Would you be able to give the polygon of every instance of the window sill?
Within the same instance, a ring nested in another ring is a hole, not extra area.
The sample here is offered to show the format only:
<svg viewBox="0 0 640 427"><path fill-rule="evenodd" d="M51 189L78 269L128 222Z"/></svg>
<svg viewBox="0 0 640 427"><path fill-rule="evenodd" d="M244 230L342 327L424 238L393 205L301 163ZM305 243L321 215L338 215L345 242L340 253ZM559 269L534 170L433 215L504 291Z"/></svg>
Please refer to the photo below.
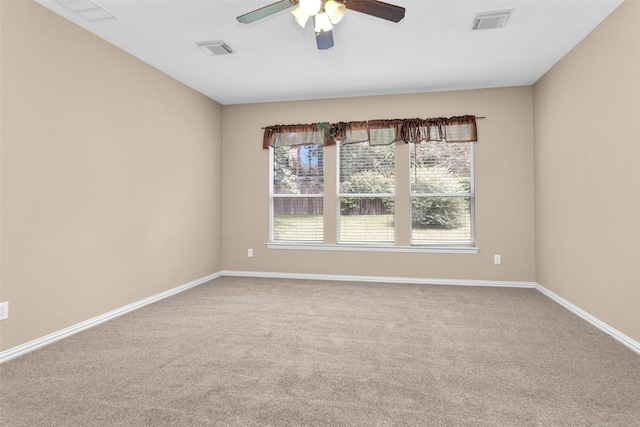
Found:
<svg viewBox="0 0 640 427"><path fill-rule="evenodd" d="M477 254L480 249L476 247L466 246L426 246L422 245L410 246L400 246L380 244L361 245L351 244L327 244L305 243L296 243L292 242L282 243L273 243L267 243L267 248L272 249L299 250L334 251L371 252L393 252L416 253L458 254Z"/></svg>

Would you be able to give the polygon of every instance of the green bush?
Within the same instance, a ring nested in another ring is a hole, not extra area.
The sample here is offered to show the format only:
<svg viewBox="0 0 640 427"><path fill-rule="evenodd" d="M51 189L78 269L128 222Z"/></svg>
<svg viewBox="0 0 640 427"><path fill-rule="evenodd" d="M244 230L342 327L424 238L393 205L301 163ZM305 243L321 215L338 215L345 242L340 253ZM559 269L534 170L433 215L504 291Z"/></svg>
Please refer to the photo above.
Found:
<svg viewBox="0 0 640 427"><path fill-rule="evenodd" d="M394 193L394 180L378 172L372 171L362 171L351 176L349 180L343 183L342 191L345 193L378 194L383 193ZM393 206L393 198L367 198L367 200L360 198L343 197L341 200L341 212L344 214L351 212L355 214L369 213L370 214L381 214L388 213Z"/></svg>
<svg viewBox="0 0 640 427"><path fill-rule="evenodd" d="M412 224L417 227L424 228L436 228L453 229L461 225L463 209L463 198L457 197L413 197L412 202ZM457 193L466 192L466 183L454 177L446 167L437 165L427 167L419 166L412 171L412 189L414 193Z"/></svg>
<svg viewBox="0 0 640 427"><path fill-rule="evenodd" d="M393 193L394 189L394 183L393 179L374 171L363 171L352 175L348 181L344 182L343 187L343 193Z"/></svg>

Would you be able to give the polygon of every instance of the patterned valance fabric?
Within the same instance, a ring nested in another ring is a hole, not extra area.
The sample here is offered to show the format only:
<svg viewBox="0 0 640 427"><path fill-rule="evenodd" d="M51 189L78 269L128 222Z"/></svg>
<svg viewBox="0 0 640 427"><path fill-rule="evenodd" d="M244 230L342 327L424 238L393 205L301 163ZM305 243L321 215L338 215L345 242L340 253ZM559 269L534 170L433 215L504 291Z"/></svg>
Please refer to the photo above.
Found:
<svg viewBox="0 0 640 427"><path fill-rule="evenodd" d="M332 123L324 122L314 124L280 125L269 126L264 129L263 148L286 146L315 145L334 145L338 142L345 144L367 142L371 145L387 145L401 141L407 143L416 143L432 141L461 142L472 142L477 141L476 116L467 115L444 118L376 120Z"/></svg>
<svg viewBox="0 0 640 427"><path fill-rule="evenodd" d="M401 131L401 137L403 141L407 143L411 142L416 143L432 141L461 142L473 142L477 141L477 130L475 116L456 116L449 118L409 119L404 119Z"/></svg>
<svg viewBox="0 0 640 427"><path fill-rule="evenodd" d="M344 122L333 124L333 136L335 140L345 144L364 142L368 141L372 145L388 145L392 143L401 141L401 134L402 120L369 120L371 121Z"/></svg>
<svg viewBox="0 0 640 427"><path fill-rule="evenodd" d="M318 145L335 145L335 140L332 136L331 124L327 123L317 123L315 124L279 125L270 126L265 128L263 140L263 148L283 146Z"/></svg>

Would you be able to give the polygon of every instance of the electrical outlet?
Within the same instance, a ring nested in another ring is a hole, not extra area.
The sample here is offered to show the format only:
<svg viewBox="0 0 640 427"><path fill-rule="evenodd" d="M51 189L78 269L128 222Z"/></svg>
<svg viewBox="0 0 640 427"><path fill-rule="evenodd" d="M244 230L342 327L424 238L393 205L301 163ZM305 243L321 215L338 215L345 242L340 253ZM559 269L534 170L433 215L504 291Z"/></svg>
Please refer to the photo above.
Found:
<svg viewBox="0 0 640 427"><path fill-rule="evenodd" d="M501 264L501 255L497 254L495 254L494 257L494 264L498 265Z"/></svg>
<svg viewBox="0 0 640 427"><path fill-rule="evenodd" d="M9 305L8 301L6 301L0 303L0 320L3 320L8 318L9 310Z"/></svg>
<svg viewBox="0 0 640 427"><path fill-rule="evenodd" d="M253 257L253 249L249 248L247 254L248 257Z"/></svg>

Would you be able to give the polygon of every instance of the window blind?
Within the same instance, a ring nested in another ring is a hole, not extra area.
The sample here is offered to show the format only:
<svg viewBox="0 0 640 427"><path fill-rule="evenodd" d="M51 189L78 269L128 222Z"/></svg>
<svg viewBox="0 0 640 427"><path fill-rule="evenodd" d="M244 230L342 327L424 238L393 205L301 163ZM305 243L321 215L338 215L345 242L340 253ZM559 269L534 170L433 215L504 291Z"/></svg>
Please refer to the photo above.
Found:
<svg viewBox="0 0 640 427"><path fill-rule="evenodd" d="M272 148L272 171L271 212L272 218L271 241L322 242L324 238L323 201L324 179L324 152L322 146L314 145L305 145L301 146L284 146Z"/></svg>
<svg viewBox="0 0 640 427"><path fill-rule="evenodd" d="M370 242L391 243L395 242L395 148L393 144L373 146L366 142L349 144L341 144L339 154L339 187L338 191L339 207L339 229L338 242Z"/></svg>
<svg viewBox="0 0 640 427"><path fill-rule="evenodd" d="M410 177L411 195L411 244L458 243L474 244L473 203L473 145L469 143L451 143L432 141L425 144L412 144Z"/></svg>

